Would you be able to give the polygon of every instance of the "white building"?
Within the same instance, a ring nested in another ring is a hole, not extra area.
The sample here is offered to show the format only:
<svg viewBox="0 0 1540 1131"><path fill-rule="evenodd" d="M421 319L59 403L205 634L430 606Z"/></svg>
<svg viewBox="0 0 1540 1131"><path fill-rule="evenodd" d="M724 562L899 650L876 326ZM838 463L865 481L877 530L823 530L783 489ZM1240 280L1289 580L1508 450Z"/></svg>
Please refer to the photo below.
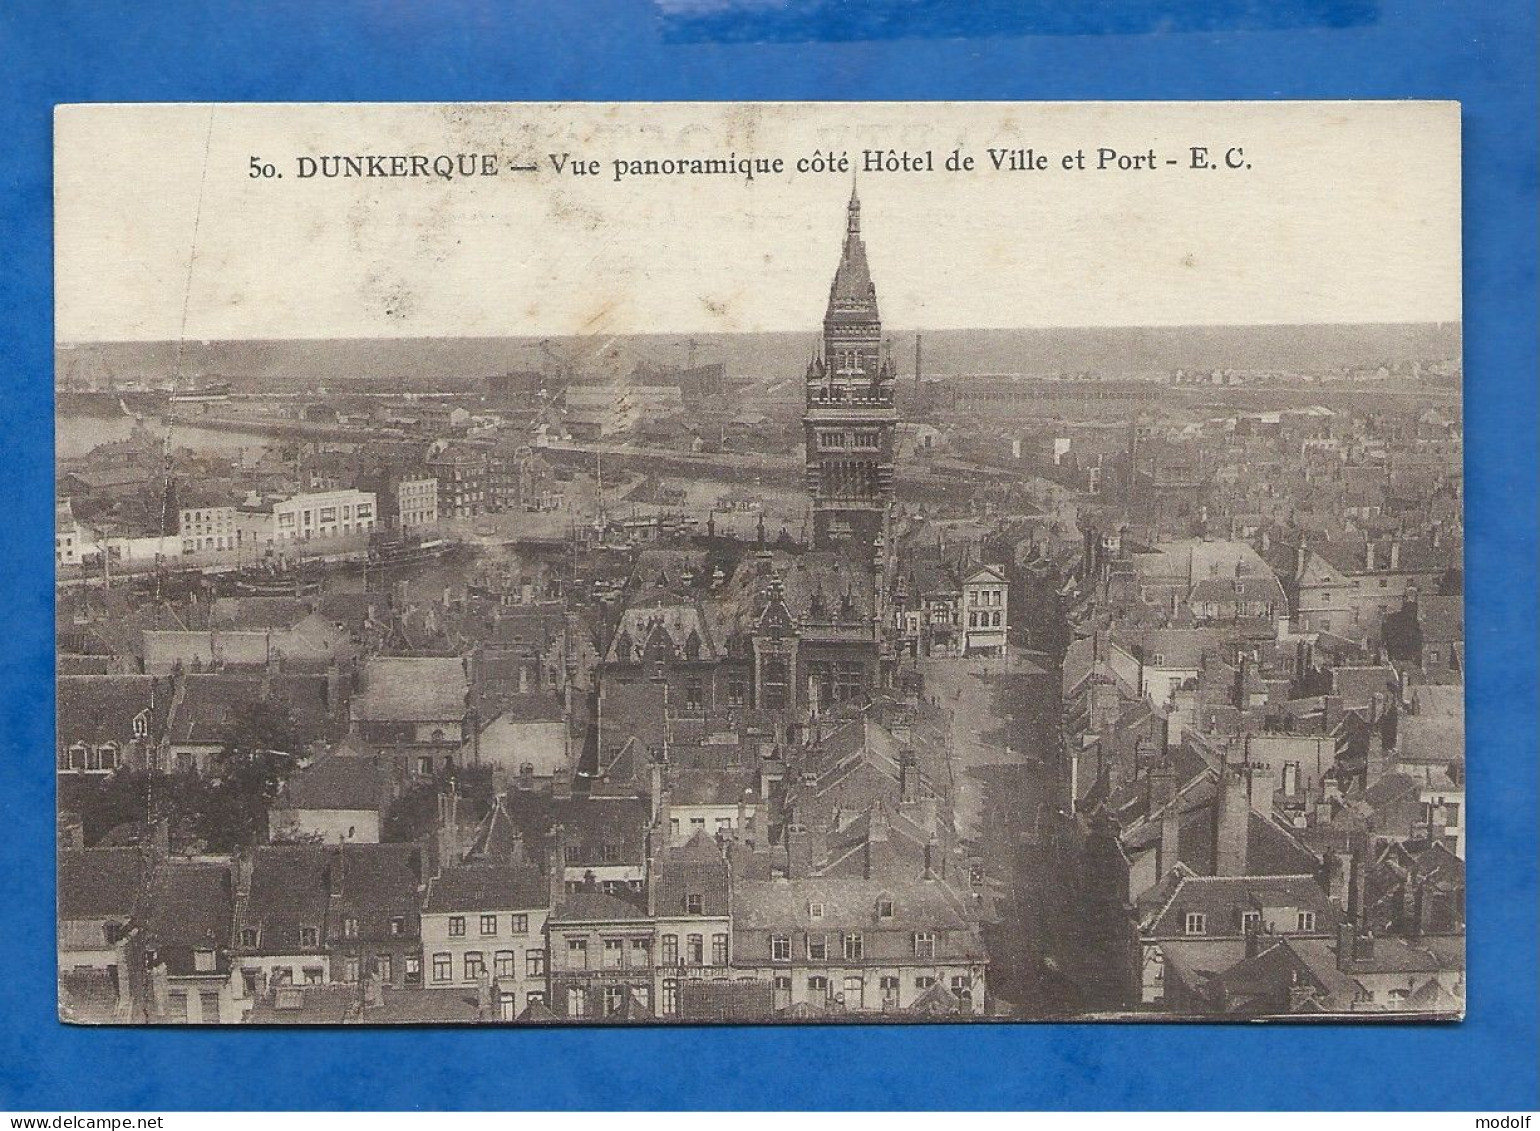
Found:
<svg viewBox="0 0 1540 1131"><path fill-rule="evenodd" d="M241 533L236 524L236 508L232 506L194 506L182 507L179 512L179 535L181 539L181 553L188 554L235 550L240 543Z"/></svg>
<svg viewBox="0 0 1540 1131"><path fill-rule="evenodd" d="M964 625L964 655L1003 656L1006 652L1008 624L1008 596L1009 584L1001 567L992 565L976 567L964 580L962 586Z"/></svg>
<svg viewBox="0 0 1540 1131"><path fill-rule="evenodd" d="M252 501L236 509L235 516L239 543L262 550L281 549L295 544L366 534L374 529L377 519L376 494L350 489L299 494L287 499Z"/></svg>
<svg viewBox="0 0 1540 1131"><path fill-rule="evenodd" d="M436 478L427 477L418 479L401 481L397 487L398 512L397 517L398 526L402 531L436 527L438 522L438 482Z"/></svg>

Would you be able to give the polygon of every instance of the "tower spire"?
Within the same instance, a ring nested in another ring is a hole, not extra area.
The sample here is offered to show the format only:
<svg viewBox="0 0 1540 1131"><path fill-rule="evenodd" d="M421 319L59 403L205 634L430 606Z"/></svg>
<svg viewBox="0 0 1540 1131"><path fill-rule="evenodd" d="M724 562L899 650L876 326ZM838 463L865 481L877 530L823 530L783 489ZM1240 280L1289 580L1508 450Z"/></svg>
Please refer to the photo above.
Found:
<svg viewBox="0 0 1540 1131"><path fill-rule="evenodd" d="M852 190L850 200L847 206L847 234L860 235L860 203L856 181L853 174L852 181Z"/></svg>

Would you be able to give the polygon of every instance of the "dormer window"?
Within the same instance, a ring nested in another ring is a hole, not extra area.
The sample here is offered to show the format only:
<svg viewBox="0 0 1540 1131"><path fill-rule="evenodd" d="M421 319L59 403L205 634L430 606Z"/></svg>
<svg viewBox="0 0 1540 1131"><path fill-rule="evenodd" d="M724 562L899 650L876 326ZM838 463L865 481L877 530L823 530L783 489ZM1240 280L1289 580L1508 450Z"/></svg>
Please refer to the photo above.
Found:
<svg viewBox="0 0 1540 1131"><path fill-rule="evenodd" d="M199 948L194 950L194 970L198 973L209 973L215 971L215 951L210 948Z"/></svg>
<svg viewBox="0 0 1540 1131"><path fill-rule="evenodd" d="M240 945L244 948L256 948L259 944L259 932L257 928L251 927L246 927L241 930L240 937Z"/></svg>
<svg viewBox="0 0 1540 1131"><path fill-rule="evenodd" d="M701 651L701 640L698 634L692 630L685 642L684 653L687 660L694 661L700 659Z"/></svg>
<svg viewBox="0 0 1540 1131"><path fill-rule="evenodd" d="M1246 934L1259 928L1260 922L1260 912L1253 910L1245 911L1240 914L1240 926L1242 934Z"/></svg>
<svg viewBox="0 0 1540 1131"><path fill-rule="evenodd" d="M813 901L809 903L809 918L816 921L824 919L825 907L823 901Z"/></svg>
<svg viewBox="0 0 1540 1131"><path fill-rule="evenodd" d="M1316 913L1313 911L1298 911L1296 919L1296 929L1300 932L1314 932L1316 929Z"/></svg>
<svg viewBox="0 0 1540 1131"><path fill-rule="evenodd" d="M703 897L699 894L689 894L686 898L686 910L688 915L701 915L703 906Z"/></svg>
<svg viewBox="0 0 1540 1131"><path fill-rule="evenodd" d="M877 905L877 915L879 919L890 919L894 917L894 901L888 897L883 897L878 900Z"/></svg>
<svg viewBox="0 0 1540 1131"><path fill-rule="evenodd" d="M1187 912L1184 919L1184 933L1188 935L1202 935L1206 933L1206 914L1196 912Z"/></svg>
<svg viewBox="0 0 1540 1131"><path fill-rule="evenodd" d="M317 947L319 933L317 927L311 926L302 926L299 930L299 942L301 947L308 949Z"/></svg>
<svg viewBox="0 0 1540 1131"><path fill-rule="evenodd" d="M143 710L135 715L132 721L132 733L135 738L140 739L147 737L148 733L149 717L149 710Z"/></svg>

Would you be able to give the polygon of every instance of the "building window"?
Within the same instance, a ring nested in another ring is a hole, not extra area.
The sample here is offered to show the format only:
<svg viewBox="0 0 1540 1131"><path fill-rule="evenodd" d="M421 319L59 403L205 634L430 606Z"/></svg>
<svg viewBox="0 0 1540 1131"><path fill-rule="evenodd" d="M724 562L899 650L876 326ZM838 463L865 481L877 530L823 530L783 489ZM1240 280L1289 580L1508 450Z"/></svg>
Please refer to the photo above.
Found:
<svg viewBox="0 0 1540 1131"><path fill-rule="evenodd" d="M256 948L259 944L259 934L257 929L253 928L243 928L240 937L242 948Z"/></svg>
<svg viewBox="0 0 1540 1131"><path fill-rule="evenodd" d="M483 952L473 951L465 953L464 960L464 976L466 980L475 980L480 978L486 971Z"/></svg>
<svg viewBox="0 0 1540 1131"><path fill-rule="evenodd" d="M689 934L686 941L686 960L689 965L704 965L704 936L699 934Z"/></svg>
<svg viewBox="0 0 1540 1131"><path fill-rule="evenodd" d="M494 914L484 914L480 916L480 933L484 936L495 936L497 933L497 916Z"/></svg>
<svg viewBox="0 0 1540 1131"><path fill-rule="evenodd" d="M791 940L789 936L781 935L772 935L770 939L770 949L772 962L789 962L791 958Z"/></svg>
<svg viewBox="0 0 1540 1131"><path fill-rule="evenodd" d="M846 934L843 938L843 948L844 956L847 961L860 961L863 957L864 943L861 934Z"/></svg>
<svg viewBox="0 0 1540 1131"><path fill-rule="evenodd" d="M582 987L576 986L570 986L567 990L567 1016L572 1017L582 1017L587 1016L588 1010L586 990Z"/></svg>
<svg viewBox="0 0 1540 1131"><path fill-rule="evenodd" d="M351 984L356 983L360 980L360 957L355 954L345 955L343 981Z"/></svg>
<svg viewBox="0 0 1540 1131"><path fill-rule="evenodd" d="M602 994L603 1016L615 1016L623 1011L625 999L625 986L612 985L604 987Z"/></svg>
<svg viewBox="0 0 1540 1131"><path fill-rule="evenodd" d="M894 915L894 903L892 899L888 898L883 898L878 900L877 909L877 914L880 919L891 919Z"/></svg>
<svg viewBox="0 0 1540 1131"><path fill-rule="evenodd" d="M747 685L745 680L740 674L728 677L726 685L727 706L740 707L745 705L747 698Z"/></svg>
<svg viewBox="0 0 1540 1131"><path fill-rule="evenodd" d="M433 955L432 964L432 974L434 982L446 982L452 980L452 954L445 952L438 952Z"/></svg>
<svg viewBox="0 0 1540 1131"><path fill-rule="evenodd" d="M587 947L587 940L583 938L567 938L567 945L568 958L567 965L568 969L587 969L588 964Z"/></svg>
<svg viewBox="0 0 1540 1131"><path fill-rule="evenodd" d="M604 939L602 945L602 963L604 968L611 969L622 968L626 965L625 958L625 939Z"/></svg>
<svg viewBox="0 0 1540 1131"><path fill-rule="evenodd" d="M674 979L663 979L661 986L661 1013L665 1016L672 1016L678 1013L678 982Z"/></svg>
<svg viewBox="0 0 1540 1131"><path fill-rule="evenodd" d="M900 996L900 979L895 976L884 976L880 978L879 985L884 1008L898 1007Z"/></svg>
<svg viewBox="0 0 1540 1131"><path fill-rule="evenodd" d="M686 904L687 914L694 916L698 916L702 914L703 897L699 894L689 894L686 898Z"/></svg>
<svg viewBox="0 0 1540 1131"><path fill-rule="evenodd" d="M808 990L809 998L815 1002L827 1001L829 993L829 982L827 977L820 975L813 975L808 978Z"/></svg>
<svg viewBox="0 0 1540 1131"><path fill-rule="evenodd" d="M318 945L318 928L311 926L301 926L299 933L299 940L301 948L312 949Z"/></svg>
<svg viewBox="0 0 1540 1131"><path fill-rule="evenodd" d="M319 967L305 967L302 971L303 980L305 985L322 985L325 979L325 972L323 968ZM285 976L288 976L286 971Z"/></svg>
<svg viewBox="0 0 1540 1131"><path fill-rule="evenodd" d="M515 974L515 956L513 951L497 951L494 957L494 975L499 978L512 978Z"/></svg>
<svg viewBox="0 0 1540 1131"><path fill-rule="evenodd" d="M405 920L404 916L393 916L389 922L389 934L394 937L398 937L404 935L405 931Z"/></svg>
<svg viewBox="0 0 1540 1131"><path fill-rule="evenodd" d="M915 983L916 990L922 992L932 987L936 984L936 977L927 975L916 976Z"/></svg>
<svg viewBox="0 0 1540 1131"><path fill-rule="evenodd" d="M359 936L359 920L355 917L350 916L343 919L343 932L344 938L355 939Z"/></svg>
<svg viewBox="0 0 1540 1131"><path fill-rule="evenodd" d="M1243 934L1247 933L1258 928L1260 921L1260 912L1256 911L1244 911L1240 917L1240 926Z"/></svg>
<svg viewBox="0 0 1540 1131"><path fill-rule="evenodd" d="M421 958L415 955L407 955L404 961L404 982L406 986L417 986L421 984L422 977Z"/></svg>
<svg viewBox="0 0 1540 1131"><path fill-rule="evenodd" d="M206 991L199 992L200 1012L200 1022L207 1024L214 1024L220 1021L220 994L217 990L213 991Z"/></svg>
<svg viewBox="0 0 1540 1131"><path fill-rule="evenodd" d="M1313 911L1299 911L1297 914L1296 925L1296 929L1301 932L1312 932L1316 930L1316 913Z"/></svg>
<svg viewBox="0 0 1540 1131"><path fill-rule="evenodd" d="M936 935L932 932L916 932L913 936L913 948L915 957L933 959L935 955L936 945Z"/></svg>
<svg viewBox="0 0 1540 1131"><path fill-rule="evenodd" d="M827 936L822 934L809 934L806 939L806 951L808 960L822 961L828 958Z"/></svg>
<svg viewBox="0 0 1540 1131"><path fill-rule="evenodd" d="M515 914L511 916L511 933L517 935L526 934L528 931L528 914Z"/></svg>
<svg viewBox="0 0 1540 1131"><path fill-rule="evenodd" d="M466 932L465 916L461 915L450 916L448 923L448 935L451 937L463 937Z"/></svg>
<svg viewBox="0 0 1540 1131"><path fill-rule="evenodd" d="M638 967L645 967L650 965L649 958L650 940L641 938L633 938L630 943L631 957L631 965Z"/></svg>
<svg viewBox="0 0 1540 1131"><path fill-rule="evenodd" d="M821 920L824 916L824 903L820 901L812 901L809 905L809 916L813 921Z"/></svg>
<svg viewBox="0 0 1540 1131"><path fill-rule="evenodd" d="M530 948L525 951L525 971L527 977L538 977L545 975L545 961L546 955L544 949Z"/></svg>
<svg viewBox="0 0 1540 1131"><path fill-rule="evenodd" d="M393 960L391 954L377 954L374 960L374 974L387 984L393 981Z"/></svg>
<svg viewBox="0 0 1540 1131"><path fill-rule="evenodd" d="M1206 934L1206 914L1197 912L1189 912L1185 914L1184 925L1184 933L1190 935Z"/></svg>
<svg viewBox="0 0 1540 1131"><path fill-rule="evenodd" d="M726 966L729 961L729 936L725 933L717 933L712 936L712 966Z"/></svg>
<svg viewBox="0 0 1540 1131"><path fill-rule="evenodd" d="M663 965L668 966L677 965L679 953L679 940L677 934L664 934L661 940L661 961Z"/></svg>

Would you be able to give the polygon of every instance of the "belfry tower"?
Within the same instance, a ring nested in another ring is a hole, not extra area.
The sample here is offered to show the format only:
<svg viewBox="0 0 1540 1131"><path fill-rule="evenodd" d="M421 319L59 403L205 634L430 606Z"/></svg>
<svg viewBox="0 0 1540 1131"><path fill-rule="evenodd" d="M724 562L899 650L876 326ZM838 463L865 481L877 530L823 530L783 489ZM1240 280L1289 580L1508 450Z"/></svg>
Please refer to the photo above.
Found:
<svg viewBox="0 0 1540 1131"><path fill-rule="evenodd" d="M846 549L852 556L880 567L879 556L885 548L895 491L895 370L890 358L883 357L880 315L861 234L860 202L853 188L847 211L847 224L841 258L832 283L823 326L822 352L808 366L805 382L805 477L813 508L814 547Z"/></svg>

